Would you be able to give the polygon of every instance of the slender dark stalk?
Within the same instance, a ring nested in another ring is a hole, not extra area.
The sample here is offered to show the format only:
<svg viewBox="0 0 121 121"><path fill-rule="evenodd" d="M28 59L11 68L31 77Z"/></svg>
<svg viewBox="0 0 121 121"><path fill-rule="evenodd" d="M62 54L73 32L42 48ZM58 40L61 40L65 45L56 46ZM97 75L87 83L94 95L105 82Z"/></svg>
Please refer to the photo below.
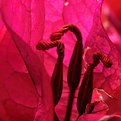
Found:
<svg viewBox="0 0 121 121"><path fill-rule="evenodd" d="M90 64L88 68L87 69L87 70L84 75L84 77L81 84L78 95L77 102L77 108L80 116L81 115L84 113L85 113L86 105L91 102L92 95L93 89L93 71L94 67L93 64Z"/></svg>
<svg viewBox="0 0 121 121"><path fill-rule="evenodd" d="M59 119L55 111L54 113L54 121L59 121Z"/></svg>
<svg viewBox="0 0 121 121"><path fill-rule="evenodd" d="M71 112L72 110L72 106L74 98L74 95L77 87L78 87L80 79L82 66L82 57L83 51L82 36L80 31L75 25L71 24L70 25L66 25L56 32L52 33L50 37L51 41L55 41L61 38L64 34L65 33L68 31L71 31L76 36L77 40L76 45L75 43L74 51L73 51L69 66L68 70L67 81L70 91L67 107L65 118L65 121L70 121Z"/></svg>
<svg viewBox="0 0 121 121"><path fill-rule="evenodd" d="M54 69L51 79L52 93L53 91L54 106L55 106L57 105L61 97L63 85L63 66L64 50L64 44L62 42L58 41L53 41L55 42L39 42L37 46L35 47L39 50L46 50L50 48L57 47L57 50L58 58L56 63ZM59 121L58 117L57 116L55 110L54 113L54 119L55 121Z"/></svg>
<svg viewBox="0 0 121 121"><path fill-rule="evenodd" d="M105 67L110 68L112 65L112 61L106 56L99 52L98 52L94 54L93 57L93 63L89 64L89 65L86 71L82 80L82 81L79 91L77 101L77 107L79 115L79 116L83 114L84 112L85 114L87 104L90 104L91 102L93 90L93 73L94 69L100 62L101 61ZM92 112L93 108L94 108L92 104L92 108L91 106L90 109L88 113Z"/></svg>
<svg viewBox="0 0 121 121"><path fill-rule="evenodd" d="M75 92L79 84L80 80L82 65L82 55L83 51L82 36L80 30L75 26L71 24L72 25L68 25L64 26L62 30L68 28L68 30L74 33L77 39L77 41L75 45L74 50L72 54L72 55L69 65L67 78L67 82L70 89L70 92L68 101L66 113L65 117L65 121L70 121L70 120L72 109L73 102L74 98Z"/></svg>
<svg viewBox="0 0 121 121"><path fill-rule="evenodd" d="M54 70L51 78L51 82L52 88L54 99L54 105L56 106L58 103L61 97L63 85L63 65L64 51L64 44L59 41L58 46L57 44L57 49L58 57Z"/></svg>
<svg viewBox="0 0 121 121"><path fill-rule="evenodd" d="M73 102L74 98L75 92L70 92L69 95L67 107L66 113L64 121L70 121L70 117L71 115Z"/></svg>

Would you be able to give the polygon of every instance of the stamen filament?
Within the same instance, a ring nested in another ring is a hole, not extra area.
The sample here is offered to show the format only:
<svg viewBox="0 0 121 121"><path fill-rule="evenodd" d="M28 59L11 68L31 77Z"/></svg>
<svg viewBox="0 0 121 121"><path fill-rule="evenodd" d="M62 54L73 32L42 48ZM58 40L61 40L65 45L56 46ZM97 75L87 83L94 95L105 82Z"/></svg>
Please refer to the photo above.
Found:
<svg viewBox="0 0 121 121"><path fill-rule="evenodd" d="M58 41L53 41L55 42L39 42L36 47L38 50L45 50L55 47L57 47L57 50L58 58L55 66L54 69L51 79L51 83L53 94L54 101L54 105L55 107L58 103L61 97L63 85L63 66L64 50L64 44L62 42ZM55 121L59 121L58 117L57 116L55 111L54 114L54 119Z"/></svg>
<svg viewBox="0 0 121 121"><path fill-rule="evenodd" d="M104 65L104 66L108 67L108 68L112 66L112 63L110 59L102 54L103 53L98 52L94 54L93 57L93 62L91 65L90 63L84 75L79 91L77 101L77 107L79 115L79 116L83 114L84 113L85 113L86 108L87 104L90 104L91 103L93 88L93 71L95 67L99 64L100 60L101 60Z"/></svg>

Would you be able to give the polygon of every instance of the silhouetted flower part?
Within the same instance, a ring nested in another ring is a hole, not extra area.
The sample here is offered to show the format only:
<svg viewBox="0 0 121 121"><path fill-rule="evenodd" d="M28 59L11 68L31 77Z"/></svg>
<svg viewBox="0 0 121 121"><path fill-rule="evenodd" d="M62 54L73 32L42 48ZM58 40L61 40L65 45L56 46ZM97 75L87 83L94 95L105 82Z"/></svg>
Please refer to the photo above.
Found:
<svg viewBox="0 0 121 121"><path fill-rule="evenodd" d="M73 102L76 89L78 86L80 80L82 65L82 55L83 51L82 38L80 30L75 26L74 25L70 25L69 28L69 30L73 32L75 35L77 39L71 59L69 64L68 71L67 79L68 85L70 89L69 97L68 102L67 108L66 112L65 121L69 121L70 119L70 118L72 107ZM64 26L67 27L69 26Z"/></svg>
<svg viewBox="0 0 121 121"><path fill-rule="evenodd" d="M50 39L53 41L60 39L61 39L61 38L64 34L65 32L69 31L73 32L77 39L77 41L75 45L74 50L72 54L72 55L69 65L67 77L67 82L70 89L69 97L67 107L65 118L65 121L69 121L70 119L72 107L73 102L76 89L78 86L80 80L82 65L82 57L83 49L82 40L82 36L80 31L75 25L71 24L67 25L66 25L59 30L51 34Z"/></svg>
<svg viewBox="0 0 121 121"><path fill-rule="evenodd" d="M40 50L45 50L55 47L57 47L58 58L57 61L56 65L55 65L53 73L51 78L51 82L53 94L54 100L54 105L56 106L59 101L60 98L62 93L63 81L63 65L62 61L63 63L64 53L64 44L62 42L58 41L53 41L55 42L39 42L36 46L37 49Z"/></svg>
<svg viewBox="0 0 121 121"><path fill-rule="evenodd" d="M83 49L82 40L82 36L80 31L75 25L71 24L63 26L60 30L59 30L53 33L52 33L50 37L51 41L55 41L56 40L61 39L61 38L64 34L64 33L69 31L73 32L77 39L77 41L75 45L74 49L70 62L68 70L67 80L69 88L70 88L70 91L75 91L75 90L77 87L79 83L80 79L81 72L82 66L82 57Z"/></svg>
<svg viewBox="0 0 121 121"><path fill-rule="evenodd" d="M112 63L110 59L103 55L102 53L98 52L94 54L93 57L93 63L89 64L89 66L88 66L83 78L79 91L77 101L77 107L79 115L83 115L81 114L85 113L86 108L87 104L90 104L91 103L93 88L93 71L95 67L99 64L99 63L101 59L101 62L105 65L103 66L110 67L111 67ZM91 113L90 111L92 110L90 110L89 113Z"/></svg>
<svg viewBox="0 0 121 121"><path fill-rule="evenodd" d="M38 50L45 50L55 47L57 47L58 58L55 66L54 69L51 79L52 92L53 92L54 103L55 107L58 103L61 97L63 85L63 66L64 50L64 44L62 42L58 41L53 41L55 42L44 43L46 42L39 42L36 47ZM55 121L59 121L58 117L57 116L55 111L54 115L54 119Z"/></svg>

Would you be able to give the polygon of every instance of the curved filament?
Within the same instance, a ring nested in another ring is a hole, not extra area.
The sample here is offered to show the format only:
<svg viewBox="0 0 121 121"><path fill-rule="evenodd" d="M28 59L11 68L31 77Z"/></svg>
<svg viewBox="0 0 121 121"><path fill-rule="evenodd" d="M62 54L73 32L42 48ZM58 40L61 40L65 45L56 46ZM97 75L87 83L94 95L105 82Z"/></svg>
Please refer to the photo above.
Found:
<svg viewBox="0 0 121 121"><path fill-rule="evenodd" d="M76 45L75 43L74 51L73 51L71 59L69 65L67 78L67 82L70 89L70 91L67 107L65 118L64 120L66 121L70 121L70 117L72 108L73 101L75 92L80 80L82 65L82 57L83 49L82 40L82 36L80 31L75 25L71 24L70 25L66 25L64 26L59 30L53 33L52 33L50 37L51 41L55 41L59 39L61 39L61 38L64 34L65 33L68 31L71 31L76 36L77 40Z"/></svg>
<svg viewBox="0 0 121 121"><path fill-rule="evenodd" d="M86 108L87 104L90 104L91 103L93 88L93 71L95 67L99 64L100 60L101 60L101 61L104 65L104 66L108 67L108 68L112 66L112 63L110 59L106 56L99 52L98 52L94 54L93 57L93 62L91 65L90 63L86 71L82 80L82 81L78 94L77 103L77 107L79 115L79 116L83 114L84 113L85 113Z"/></svg>
<svg viewBox="0 0 121 121"><path fill-rule="evenodd" d="M51 79L51 84L53 92L54 102L54 106L55 104L56 106L59 101L62 93L63 81L63 66L64 50L64 44L62 42L58 41L53 41L55 42L39 42L36 47L38 50L45 50L55 47L57 47L58 59L54 68L54 69Z"/></svg>

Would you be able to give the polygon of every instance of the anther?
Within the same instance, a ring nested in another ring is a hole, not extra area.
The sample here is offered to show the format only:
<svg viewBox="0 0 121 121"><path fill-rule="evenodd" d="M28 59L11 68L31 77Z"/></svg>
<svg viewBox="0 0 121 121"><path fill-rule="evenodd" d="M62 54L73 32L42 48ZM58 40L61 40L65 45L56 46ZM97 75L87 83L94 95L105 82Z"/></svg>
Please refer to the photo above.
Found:
<svg viewBox="0 0 121 121"><path fill-rule="evenodd" d="M63 60L64 54L64 44L60 41L52 41L54 42L50 41L52 42L40 42L36 45L36 49L41 50L47 50L54 47L57 47L58 58L61 62Z"/></svg>
<svg viewBox="0 0 121 121"><path fill-rule="evenodd" d="M93 56L94 59L101 60L101 61L104 65L105 67L110 68L112 65L113 64L111 60L106 56L100 52L96 52Z"/></svg>
<svg viewBox="0 0 121 121"><path fill-rule="evenodd" d="M75 35L77 39L77 40L81 40L82 38L81 32L80 31L75 25L71 24L63 26L60 30L59 30L53 33L52 33L50 37L51 41L53 41L61 39L61 38L64 34L65 33L69 31L73 32Z"/></svg>
<svg viewBox="0 0 121 121"><path fill-rule="evenodd" d="M108 68L112 66L112 63L110 59L106 56L99 52L96 52L93 56L93 63L89 64L89 65L86 71L82 80L82 81L79 91L77 101L77 107L79 115L79 116L83 114L84 112L85 114L87 104L90 104L91 103L93 88L93 73L94 69L100 62L101 61L104 65L104 66L108 67Z"/></svg>
<svg viewBox="0 0 121 121"><path fill-rule="evenodd" d="M47 50L51 48L56 47L58 43L58 41L54 41L56 42L40 42L36 45L36 49L41 50Z"/></svg>

